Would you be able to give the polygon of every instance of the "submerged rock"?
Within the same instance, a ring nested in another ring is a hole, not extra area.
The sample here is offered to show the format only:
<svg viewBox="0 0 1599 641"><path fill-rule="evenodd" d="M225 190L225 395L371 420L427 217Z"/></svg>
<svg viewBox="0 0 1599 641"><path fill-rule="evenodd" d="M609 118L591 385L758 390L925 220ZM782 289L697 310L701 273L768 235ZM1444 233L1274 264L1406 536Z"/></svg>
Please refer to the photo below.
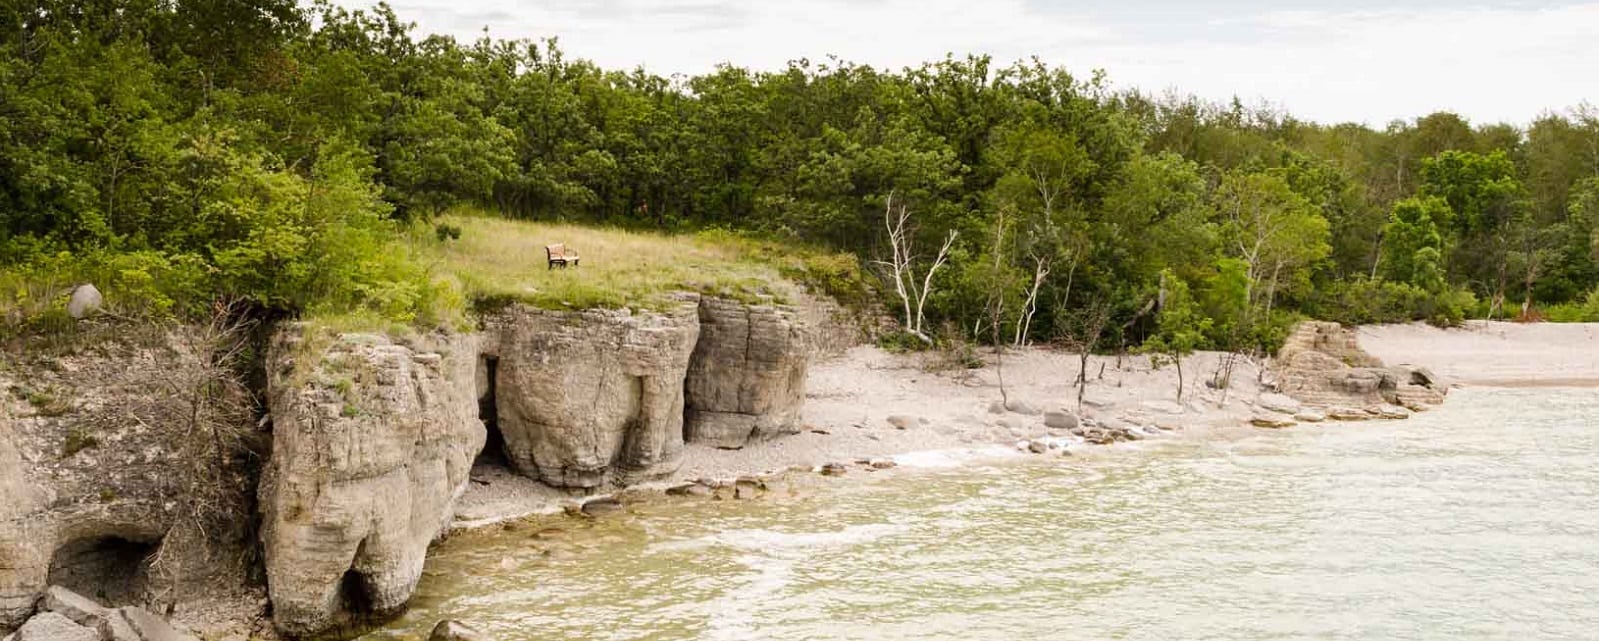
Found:
<svg viewBox="0 0 1599 641"><path fill-rule="evenodd" d="M487 641L487 637L473 627L456 620L442 620L432 629L427 641Z"/></svg>

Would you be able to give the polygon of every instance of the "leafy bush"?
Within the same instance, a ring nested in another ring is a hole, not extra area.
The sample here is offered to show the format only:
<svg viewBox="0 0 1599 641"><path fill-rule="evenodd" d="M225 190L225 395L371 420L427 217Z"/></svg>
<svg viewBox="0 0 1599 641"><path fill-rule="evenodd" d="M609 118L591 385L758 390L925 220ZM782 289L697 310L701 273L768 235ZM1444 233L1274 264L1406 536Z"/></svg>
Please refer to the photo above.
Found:
<svg viewBox="0 0 1599 641"><path fill-rule="evenodd" d="M1325 288L1311 302L1310 307L1315 317L1351 325L1424 321L1441 326L1457 325L1478 309L1477 298L1466 289L1449 289L1433 292L1411 284L1379 280L1362 280L1335 283Z"/></svg>
<svg viewBox="0 0 1599 641"><path fill-rule="evenodd" d="M1551 306L1543 310L1548 321L1555 322L1599 322L1599 287L1588 293L1584 300L1580 302L1575 301Z"/></svg>

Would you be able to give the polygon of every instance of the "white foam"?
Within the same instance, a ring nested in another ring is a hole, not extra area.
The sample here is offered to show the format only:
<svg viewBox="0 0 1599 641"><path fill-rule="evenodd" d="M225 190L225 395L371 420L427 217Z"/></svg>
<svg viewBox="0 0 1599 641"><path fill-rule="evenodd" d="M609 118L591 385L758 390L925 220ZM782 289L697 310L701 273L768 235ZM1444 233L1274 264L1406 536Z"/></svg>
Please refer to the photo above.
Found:
<svg viewBox="0 0 1599 641"><path fill-rule="evenodd" d="M999 445L975 448L932 450L919 451L896 455L891 458L900 466L913 468L944 469L960 467L975 459L1012 457L1019 454L1013 449Z"/></svg>

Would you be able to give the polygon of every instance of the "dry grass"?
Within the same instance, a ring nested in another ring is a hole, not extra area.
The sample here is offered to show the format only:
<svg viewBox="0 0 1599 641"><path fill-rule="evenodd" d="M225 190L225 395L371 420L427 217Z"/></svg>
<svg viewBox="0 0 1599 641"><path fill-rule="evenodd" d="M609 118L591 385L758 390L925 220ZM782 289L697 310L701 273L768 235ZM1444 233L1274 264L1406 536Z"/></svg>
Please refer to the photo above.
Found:
<svg viewBox="0 0 1599 641"><path fill-rule="evenodd" d="M728 235L669 235L559 224L516 221L455 213L436 222L461 228L460 239L439 241L431 226L415 230L411 241L419 254L438 273L458 282L469 300L480 306L519 302L550 309L615 308L658 308L668 302L673 292L689 291L749 300L768 296L782 302L795 292L763 245ZM545 245L563 243L582 257L579 267L547 269Z"/></svg>

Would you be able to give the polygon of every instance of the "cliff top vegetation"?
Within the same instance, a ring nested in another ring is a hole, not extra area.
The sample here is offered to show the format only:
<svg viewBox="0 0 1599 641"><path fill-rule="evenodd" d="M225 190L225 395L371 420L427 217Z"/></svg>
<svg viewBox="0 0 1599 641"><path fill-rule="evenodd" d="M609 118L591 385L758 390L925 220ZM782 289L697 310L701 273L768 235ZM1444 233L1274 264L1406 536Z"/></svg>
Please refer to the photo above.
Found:
<svg viewBox="0 0 1599 641"><path fill-rule="evenodd" d="M557 223L517 221L469 210L439 217L433 227L417 226L409 236L419 260L459 287L471 307L481 308L514 302L550 309L621 308L656 308L670 301L671 293L685 291L751 301L794 302L798 283L810 284L843 298L865 286L853 255L810 250L716 230L679 234ZM561 242L582 258L579 266L548 268L545 246Z"/></svg>
<svg viewBox="0 0 1599 641"><path fill-rule="evenodd" d="M1446 111L1381 125L1309 123L1275 109L1118 89L1103 75L1079 76L1037 60L1003 64L982 56L953 56L893 71L832 59L763 72L729 65L693 78L606 69L564 53L553 41L457 40L419 33L385 4L362 10L290 0L248 0L230 3L27 0L0 8L0 324L0 336L69 328L64 292L85 281L101 289L113 317L193 319L234 300L277 317L344 319L426 327L457 322L478 304L516 299L558 307L649 303L653 292L685 285L746 296L772 289L772 272L854 293L865 265L909 333L1019 344L1044 341L1130 348L1152 338L1225 350L1267 348L1302 316L1357 323L1426 320L1446 324L1469 317L1599 319L1599 108L1579 104L1526 123L1473 123ZM576 227L531 227L523 240L491 220L460 218L460 211L485 211L508 219L668 234L593 240ZM543 244L564 240L585 255L581 269L540 275ZM461 240L428 240L441 223L462 227ZM656 260L654 246L691 261Z"/></svg>

